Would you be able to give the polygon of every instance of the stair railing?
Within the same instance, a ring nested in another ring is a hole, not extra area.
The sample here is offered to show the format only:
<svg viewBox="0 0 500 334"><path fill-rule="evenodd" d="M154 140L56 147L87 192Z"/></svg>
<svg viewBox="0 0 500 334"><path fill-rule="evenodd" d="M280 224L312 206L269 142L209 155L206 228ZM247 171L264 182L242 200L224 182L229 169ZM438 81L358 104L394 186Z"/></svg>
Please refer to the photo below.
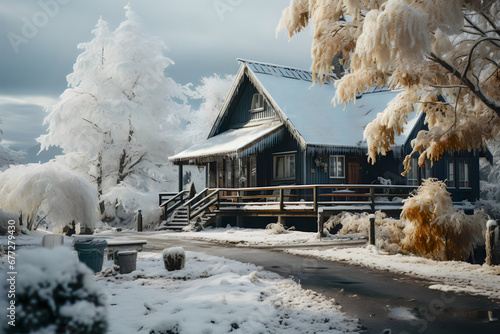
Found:
<svg viewBox="0 0 500 334"><path fill-rule="evenodd" d="M185 195L189 195L189 190L185 190L178 193L168 193L160 194L160 198L159 199L160 205L163 209L163 218L167 218L169 214L173 212L176 209L183 204L184 204L186 198ZM173 194L173 197L172 197L166 201L163 201L163 197L168 196L172 196Z"/></svg>
<svg viewBox="0 0 500 334"><path fill-rule="evenodd" d="M206 188L190 200L183 205L187 208L187 214L188 222L200 215L213 205L215 205L217 210L219 208L220 198L218 189L212 192L208 193L208 188Z"/></svg>

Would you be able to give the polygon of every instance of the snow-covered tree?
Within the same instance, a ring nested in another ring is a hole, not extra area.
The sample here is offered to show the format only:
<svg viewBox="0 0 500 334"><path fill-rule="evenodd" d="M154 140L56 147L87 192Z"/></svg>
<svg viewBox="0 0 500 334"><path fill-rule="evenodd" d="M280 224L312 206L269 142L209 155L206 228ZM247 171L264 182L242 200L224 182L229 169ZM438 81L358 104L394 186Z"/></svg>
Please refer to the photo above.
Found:
<svg viewBox="0 0 500 334"><path fill-rule="evenodd" d="M402 132L409 112L413 111L416 103L425 114L429 130L420 132L412 143L414 152L420 152L420 166L427 160L436 161L448 150L470 150L482 147L487 140L491 140L500 133L500 1L490 0L292 0L288 8L284 10L277 30L287 29L290 37L298 33L311 22L313 26L313 40L311 50L313 60L312 69L315 79L321 82L331 70L332 59L340 53L348 69L347 74L335 83L336 88L335 99L337 103L346 103L371 86L383 86L402 90L396 101L390 105L366 128L365 133L369 147L369 159L374 162L378 154L384 155L394 143L394 137ZM410 160L408 156L404 166L408 171Z"/></svg>
<svg viewBox="0 0 500 334"><path fill-rule="evenodd" d="M61 228L74 222L90 228L94 227L97 216L97 192L89 182L83 177L55 162L51 162L44 164L34 164L13 166L0 174L0 209L7 211L16 212L22 215L23 222L30 230L36 227L39 222L45 219Z"/></svg>
<svg viewBox="0 0 500 334"><path fill-rule="evenodd" d="M190 128L191 136L192 140L195 141L203 140L207 138L224 102L230 89L234 79L234 75L226 75L221 78L217 73L209 77L202 77L200 85L196 87L193 97L202 101L198 110L194 112Z"/></svg>
<svg viewBox="0 0 500 334"><path fill-rule="evenodd" d="M104 221L122 220L126 217L117 217L117 210L121 205L121 195L113 189L117 187L147 192L153 188L168 181L168 158L181 144L183 119L190 109L186 104L186 97L190 92L189 87L179 85L171 78L164 76L165 69L174 62L163 54L166 48L161 40L147 36L136 15L127 4L126 19L115 31L110 31L106 22L100 18L93 32L95 37L92 41L78 45L83 51L78 57L71 74L67 76L69 88L64 91L57 104L46 109L49 114L45 120L49 132L38 139L44 149L52 145L61 147L66 156L59 160L88 176L98 191L100 200L99 207ZM116 194L112 199L109 193Z"/></svg>

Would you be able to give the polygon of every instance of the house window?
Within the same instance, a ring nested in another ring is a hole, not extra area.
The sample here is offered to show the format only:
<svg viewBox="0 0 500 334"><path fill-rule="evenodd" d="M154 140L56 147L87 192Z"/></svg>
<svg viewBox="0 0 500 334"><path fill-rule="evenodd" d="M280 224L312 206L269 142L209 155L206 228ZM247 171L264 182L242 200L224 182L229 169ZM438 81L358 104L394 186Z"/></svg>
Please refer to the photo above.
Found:
<svg viewBox="0 0 500 334"><path fill-rule="evenodd" d="M256 187L257 185L257 163L255 155L249 158L250 172L250 187Z"/></svg>
<svg viewBox="0 0 500 334"><path fill-rule="evenodd" d="M258 93L253 95L251 106L251 111L260 111L264 109L264 103L263 96L260 94Z"/></svg>
<svg viewBox="0 0 500 334"><path fill-rule="evenodd" d="M276 180L295 179L295 153L289 154L277 155L273 156L274 174L274 179Z"/></svg>
<svg viewBox="0 0 500 334"><path fill-rule="evenodd" d="M410 169L408 173L407 174L407 185L418 185L418 159L416 158L411 158L410 163Z"/></svg>
<svg viewBox="0 0 500 334"><path fill-rule="evenodd" d="M344 178L345 176L345 157L343 156L330 156L330 173L329 171L330 178Z"/></svg>
<svg viewBox="0 0 500 334"><path fill-rule="evenodd" d="M456 187L455 180L455 164L453 160L449 160L448 162L447 160L447 176L446 185L449 187Z"/></svg>
<svg viewBox="0 0 500 334"><path fill-rule="evenodd" d="M428 160L426 160L426 163L424 168L423 169L423 179L427 179L432 177L432 171L431 162Z"/></svg>
<svg viewBox="0 0 500 334"><path fill-rule="evenodd" d="M459 161L459 187L462 188L469 188L470 186L470 166L469 161L464 160L460 160L462 161Z"/></svg>

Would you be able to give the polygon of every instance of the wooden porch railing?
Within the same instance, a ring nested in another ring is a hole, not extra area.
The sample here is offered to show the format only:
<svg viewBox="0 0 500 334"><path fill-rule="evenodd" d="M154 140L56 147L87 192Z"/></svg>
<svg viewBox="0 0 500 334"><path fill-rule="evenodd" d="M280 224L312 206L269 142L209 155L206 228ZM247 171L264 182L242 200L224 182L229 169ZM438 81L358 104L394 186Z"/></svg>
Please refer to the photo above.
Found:
<svg viewBox="0 0 500 334"><path fill-rule="evenodd" d="M373 212L377 206L394 205L393 201L380 201L381 197L389 199L394 197L407 198L412 191L417 188L416 186L396 185L360 185L356 184L340 185L331 185L306 185L286 186L243 188L217 188L220 193L220 207L229 206L235 207L252 205L259 206L267 206L275 204L279 204L279 211L286 211L287 207L300 205L309 207L307 210L317 213L319 207L337 206L341 205L346 206L369 205Z"/></svg>

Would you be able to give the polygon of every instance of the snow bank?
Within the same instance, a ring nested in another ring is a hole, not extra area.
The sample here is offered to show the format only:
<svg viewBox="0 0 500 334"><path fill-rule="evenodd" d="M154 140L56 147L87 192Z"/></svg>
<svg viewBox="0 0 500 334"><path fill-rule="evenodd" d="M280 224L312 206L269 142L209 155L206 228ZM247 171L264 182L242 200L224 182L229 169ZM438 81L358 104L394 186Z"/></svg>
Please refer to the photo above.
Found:
<svg viewBox="0 0 500 334"><path fill-rule="evenodd" d="M405 223L398 219L388 218L386 214L378 210L375 215L375 226L376 246L381 249L388 251L394 254L400 251L399 243L404 237L403 230L405 226ZM369 219L374 214L362 213L354 213L344 212L339 215L333 216L325 223L325 228L330 230L339 225L343 226L337 233L341 235L359 234L368 237L370 224Z"/></svg>
<svg viewBox="0 0 500 334"><path fill-rule="evenodd" d="M333 301L311 291L303 289L296 283L252 265L198 253L187 252L186 267L182 270L170 272L164 269L161 254L141 252L138 257L137 270L130 274L111 277L98 277L98 284L107 289L111 304L109 317L110 323L109 333L126 333L130 332L145 333L225 333L233 332L244 333L341 333L355 332L359 330L357 320L347 317Z"/></svg>
<svg viewBox="0 0 500 334"><path fill-rule="evenodd" d="M266 226L266 231L267 229L269 233L274 234L281 234L287 231L284 225L278 222L279 223L271 223Z"/></svg>
<svg viewBox="0 0 500 334"><path fill-rule="evenodd" d="M304 232L287 230L286 233L278 234L273 234L268 231L270 230L260 229L229 227L223 228L209 228L199 232L187 232L175 234L175 237L181 239L200 240L228 244L235 244L238 246L244 246L263 247L276 246L283 247L288 246L319 245L326 245L341 242L339 241L366 239L362 236L358 235L330 235L324 238L318 239L316 232ZM163 234L171 237L172 233L166 233L162 234L154 234L160 238Z"/></svg>
<svg viewBox="0 0 500 334"><path fill-rule="evenodd" d="M39 331L47 333L51 332L64 333L105 333L107 328L106 307L106 298L101 289L95 282L91 271L83 264L79 262L76 256L69 248L61 246L53 249L40 248L20 250L16 262L17 267L16 284L16 327L4 327L6 333L14 333ZM8 270L5 264L3 271L4 275ZM2 285L7 281L2 278ZM4 290L1 295L6 295Z"/></svg>

